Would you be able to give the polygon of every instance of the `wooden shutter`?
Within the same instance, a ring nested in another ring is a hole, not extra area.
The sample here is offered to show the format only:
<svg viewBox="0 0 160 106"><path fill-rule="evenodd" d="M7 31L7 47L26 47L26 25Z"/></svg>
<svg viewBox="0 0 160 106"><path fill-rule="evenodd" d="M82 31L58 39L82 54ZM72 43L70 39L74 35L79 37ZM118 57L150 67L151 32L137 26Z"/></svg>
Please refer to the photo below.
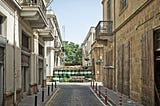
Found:
<svg viewBox="0 0 160 106"><path fill-rule="evenodd" d="M124 61L123 62L124 66L123 64L124 68L122 69L124 69L123 74L123 78L124 76L123 81L124 79L123 84L123 93L128 96L129 96L130 90L130 42L126 42L128 43L124 44L124 49L123 53Z"/></svg>
<svg viewBox="0 0 160 106"><path fill-rule="evenodd" d="M142 39L142 103L146 106L151 106L153 101L153 96L152 96L154 91L153 88L154 87L153 83L154 65L153 50L153 31L151 31L153 30L149 31L143 34Z"/></svg>
<svg viewBox="0 0 160 106"><path fill-rule="evenodd" d="M106 69L106 76L107 86L109 89L113 89L113 85L112 87L113 83L113 69ZM112 66L113 54L113 50L111 50L107 52L106 55L106 66Z"/></svg>
<svg viewBox="0 0 160 106"><path fill-rule="evenodd" d="M118 91L128 96L129 96L130 92L130 82L129 84L130 80L130 42L126 42L128 43L122 44L123 45L119 46L118 51Z"/></svg>
<svg viewBox="0 0 160 106"><path fill-rule="evenodd" d="M117 73L118 77L118 91L122 93L123 91L122 92L123 88L123 82L122 78L123 78L122 68L123 58L122 59L123 55L122 53L123 49L122 51L123 45L120 45L118 49L118 75Z"/></svg>

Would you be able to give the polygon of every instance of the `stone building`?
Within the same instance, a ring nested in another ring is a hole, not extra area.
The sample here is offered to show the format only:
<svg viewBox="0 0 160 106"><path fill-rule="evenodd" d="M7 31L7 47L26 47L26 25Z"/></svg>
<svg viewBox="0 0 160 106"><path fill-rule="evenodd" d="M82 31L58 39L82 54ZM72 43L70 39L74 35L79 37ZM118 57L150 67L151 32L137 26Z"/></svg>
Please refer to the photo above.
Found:
<svg viewBox="0 0 160 106"><path fill-rule="evenodd" d="M152 106L156 105L156 106L160 105L160 101L159 96L160 92L160 83L159 85L160 78L159 71L160 67L159 50L160 45L159 41L160 23L160 10L159 6L160 4L159 0L106 0L102 0L103 8L103 18L105 22L105 18L106 19L113 22L113 27L112 34L113 42L111 50L111 53L107 52L108 56L105 57L114 57L111 60L112 65L114 66L113 73L103 77L107 87L108 87L129 97L146 106ZM107 69L104 69L104 72L107 72ZM107 51L110 49L106 49ZM110 83L109 85L106 83Z"/></svg>
<svg viewBox="0 0 160 106"><path fill-rule="evenodd" d="M90 27L89 32L88 32L86 37L82 44L82 50L83 48L82 53L83 51L82 56L82 65L87 68L91 68L92 66L92 61L91 54L92 50L91 52L91 46L95 40L95 27Z"/></svg>
<svg viewBox="0 0 160 106"><path fill-rule="evenodd" d="M32 2L29 1L31 0L1 0L0 3L0 105L8 106L12 106L17 104L22 98L25 94L33 94L37 92L38 92L38 85L44 86L46 81L46 70L45 47L45 41L50 41L54 39L54 33L52 33L52 28L51 30L47 20L46 13L46 8L50 2L50 0L32 0Z"/></svg>

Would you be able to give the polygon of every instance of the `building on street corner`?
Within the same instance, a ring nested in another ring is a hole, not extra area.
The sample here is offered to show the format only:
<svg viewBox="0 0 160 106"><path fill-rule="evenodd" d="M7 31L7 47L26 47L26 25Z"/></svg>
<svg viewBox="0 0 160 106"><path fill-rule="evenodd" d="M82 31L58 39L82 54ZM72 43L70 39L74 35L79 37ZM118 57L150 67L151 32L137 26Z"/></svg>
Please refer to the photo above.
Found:
<svg viewBox="0 0 160 106"><path fill-rule="evenodd" d="M17 105L22 98L26 95L24 94L31 95L38 92L38 85L42 86L42 87L46 85L46 74L47 66L48 62L51 62L54 58L54 52L52 49L55 48L54 43L52 43L56 41L56 36L61 36L58 28L58 24L54 15L50 17L47 10L47 6L50 4L51 0L31 0L33 1L27 0L1 0L0 3L0 105L9 106ZM51 51L53 54L51 58L47 58L46 53L50 50L48 46L47 47L47 42L52 42L48 45L52 46ZM56 59L54 63L60 63ZM52 66L50 70L53 70L53 64ZM59 53L62 54L64 53Z"/></svg>

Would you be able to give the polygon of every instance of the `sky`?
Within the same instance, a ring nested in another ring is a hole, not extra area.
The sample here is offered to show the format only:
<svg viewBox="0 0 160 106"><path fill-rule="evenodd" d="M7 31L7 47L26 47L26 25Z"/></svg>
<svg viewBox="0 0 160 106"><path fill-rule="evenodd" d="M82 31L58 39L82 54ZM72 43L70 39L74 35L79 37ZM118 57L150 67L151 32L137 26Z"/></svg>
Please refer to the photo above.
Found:
<svg viewBox="0 0 160 106"><path fill-rule="evenodd" d="M101 19L102 21L102 7L101 0L53 0L53 1L50 6L51 10L52 8L57 18L59 26L61 32L62 40L74 42L74 43L79 44L83 43L84 40L88 33L91 26L96 26Z"/></svg>

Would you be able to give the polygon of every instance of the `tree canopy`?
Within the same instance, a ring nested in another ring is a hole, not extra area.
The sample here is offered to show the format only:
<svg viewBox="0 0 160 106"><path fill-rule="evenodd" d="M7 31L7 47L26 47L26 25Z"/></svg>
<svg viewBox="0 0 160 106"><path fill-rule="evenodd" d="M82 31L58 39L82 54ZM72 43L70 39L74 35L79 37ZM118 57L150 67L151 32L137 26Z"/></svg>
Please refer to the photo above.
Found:
<svg viewBox="0 0 160 106"><path fill-rule="evenodd" d="M63 46L65 54L65 63L68 64L81 64L82 62L82 47L78 44L76 44L72 42L67 41L63 41Z"/></svg>

